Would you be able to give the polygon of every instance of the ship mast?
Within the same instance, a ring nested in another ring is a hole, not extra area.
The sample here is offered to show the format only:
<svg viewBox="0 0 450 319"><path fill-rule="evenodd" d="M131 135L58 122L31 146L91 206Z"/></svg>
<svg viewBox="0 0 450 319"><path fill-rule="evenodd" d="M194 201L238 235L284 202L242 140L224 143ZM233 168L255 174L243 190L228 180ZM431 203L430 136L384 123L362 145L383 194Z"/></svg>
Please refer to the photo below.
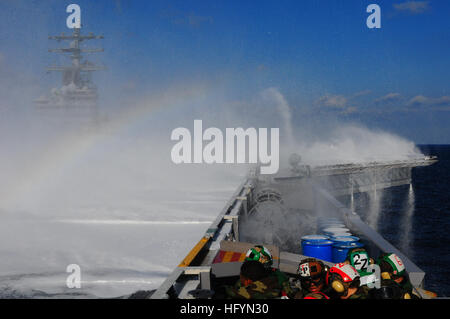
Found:
<svg viewBox="0 0 450 319"><path fill-rule="evenodd" d="M87 35L81 35L80 28L74 28L73 33L74 34L68 35L63 34L55 36L49 36L49 40L55 40L59 42L64 40L71 41L69 47L53 49L49 49L49 52L56 53L70 53L71 65L67 66L51 66L47 67L47 71L53 71L62 72L63 76L63 85L75 85L76 89L94 89L95 87L91 81L91 75L93 71L105 70L104 66L94 64L83 58L82 53L91 53L104 52L103 48L86 49L81 47L82 42L85 41L105 38L101 35L94 35L92 32Z"/></svg>

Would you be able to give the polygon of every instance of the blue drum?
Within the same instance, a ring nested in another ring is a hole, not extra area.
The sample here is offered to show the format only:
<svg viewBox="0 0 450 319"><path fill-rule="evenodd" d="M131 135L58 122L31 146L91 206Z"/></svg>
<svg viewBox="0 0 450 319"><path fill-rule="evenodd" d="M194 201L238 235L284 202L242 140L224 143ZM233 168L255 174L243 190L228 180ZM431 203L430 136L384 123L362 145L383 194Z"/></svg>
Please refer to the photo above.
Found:
<svg viewBox="0 0 450 319"><path fill-rule="evenodd" d="M334 236L329 239L334 242L336 244L350 244L354 242L358 242L359 240L359 238L355 236L351 236L345 235L347 236Z"/></svg>
<svg viewBox="0 0 450 319"><path fill-rule="evenodd" d="M302 249L303 255L319 259L326 261L332 261L332 247L335 242L328 240L327 236L315 235L307 236L302 237ZM307 237L313 237L312 240L308 240Z"/></svg>
<svg viewBox="0 0 450 319"><path fill-rule="evenodd" d="M326 232L334 233L335 232L339 233L340 232L349 232L349 229L345 227L326 227L328 228L324 228L323 231Z"/></svg>
<svg viewBox="0 0 450 319"><path fill-rule="evenodd" d="M328 223L326 224L322 224L318 226L319 230L322 231L325 229L330 228L343 228L347 227L343 224L339 223Z"/></svg>
<svg viewBox="0 0 450 319"><path fill-rule="evenodd" d="M319 226L322 228L335 227L339 228L343 228L347 227L341 222L327 222L325 223L319 223Z"/></svg>
<svg viewBox="0 0 450 319"><path fill-rule="evenodd" d="M350 231L348 228L342 227L327 227L329 228L324 228L322 231L322 233L328 236L333 237L340 236L344 236L351 235Z"/></svg>
<svg viewBox="0 0 450 319"><path fill-rule="evenodd" d="M306 235L301 238L303 242L304 241L317 242L325 241L329 240L330 237L325 235Z"/></svg>
<svg viewBox="0 0 450 319"><path fill-rule="evenodd" d="M358 242L351 242L353 243L341 244L337 244L335 243L332 247L332 262L336 263L340 263L344 262L347 256L349 250L356 248L361 248L365 246L362 243Z"/></svg>

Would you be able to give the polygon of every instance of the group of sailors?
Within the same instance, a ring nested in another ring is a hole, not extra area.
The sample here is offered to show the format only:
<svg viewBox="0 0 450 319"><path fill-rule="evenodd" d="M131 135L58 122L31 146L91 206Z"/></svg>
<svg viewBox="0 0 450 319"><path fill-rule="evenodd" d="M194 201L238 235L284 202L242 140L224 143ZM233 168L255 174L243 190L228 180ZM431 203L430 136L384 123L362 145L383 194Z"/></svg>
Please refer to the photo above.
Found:
<svg viewBox="0 0 450 319"><path fill-rule="evenodd" d="M376 261L372 259L364 248L356 248L348 252L346 260L331 267L325 264L320 260L313 258L308 258L301 260L298 266L296 275L290 276L273 267L273 256L266 247L258 245L248 250L245 260L240 269L240 278L233 286L224 286L225 298L252 299L267 299L271 298L292 299L421 299L420 295L414 289L404 265L400 257L392 253L381 254ZM363 280L373 275L372 268L379 268L380 277L377 284Z"/></svg>

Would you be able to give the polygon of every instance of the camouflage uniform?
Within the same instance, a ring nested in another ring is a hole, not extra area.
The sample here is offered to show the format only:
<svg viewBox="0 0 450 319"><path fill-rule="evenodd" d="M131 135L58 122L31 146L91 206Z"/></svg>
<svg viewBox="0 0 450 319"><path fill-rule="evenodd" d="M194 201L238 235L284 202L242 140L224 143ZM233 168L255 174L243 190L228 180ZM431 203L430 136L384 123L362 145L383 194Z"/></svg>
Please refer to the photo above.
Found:
<svg viewBox="0 0 450 319"><path fill-rule="evenodd" d="M225 287L226 294L228 298L235 299L266 299L277 298L281 296L281 288L276 277L270 274L269 276L256 281L254 281L246 286L243 285L240 280L233 286L229 286Z"/></svg>
<svg viewBox="0 0 450 319"><path fill-rule="evenodd" d="M329 299L329 297L323 293L319 292L315 293L309 293L305 295L303 299Z"/></svg>
<svg viewBox="0 0 450 319"><path fill-rule="evenodd" d="M405 297L408 293L410 297L412 299L420 299L420 297L413 293L413 286L408 277L406 275L401 283L397 283L393 280L397 286L398 286L401 291L401 299L405 299Z"/></svg>
<svg viewBox="0 0 450 319"><path fill-rule="evenodd" d="M317 292L313 292L307 289L303 288L296 292L294 299L304 299L306 296L314 294L317 294ZM331 299L332 295L333 297L333 292L330 288L326 287L325 287L319 291L324 294Z"/></svg>
<svg viewBox="0 0 450 319"><path fill-rule="evenodd" d="M369 291L370 289L366 286L360 286L355 293L348 298L349 299L368 299L369 297Z"/></svg>
<svg viewBox="0 0 450 319"><path fill-rule="evenodd" d="M289 279L286 274L285 274L279 270L274 268L272 268L272 273L271 271L270 276L275 278L276 279L281 290L281 295L289 298L293 298L295 294L294 290L291 288L290 284Z"/></svg>
<svg viewBox="0 0 450 319"><path fill-rule="evenodd" d="M307 295L311 293L311 292L305 289L301 289L297 291L294 297L294 299L302 299Z"/></svg>

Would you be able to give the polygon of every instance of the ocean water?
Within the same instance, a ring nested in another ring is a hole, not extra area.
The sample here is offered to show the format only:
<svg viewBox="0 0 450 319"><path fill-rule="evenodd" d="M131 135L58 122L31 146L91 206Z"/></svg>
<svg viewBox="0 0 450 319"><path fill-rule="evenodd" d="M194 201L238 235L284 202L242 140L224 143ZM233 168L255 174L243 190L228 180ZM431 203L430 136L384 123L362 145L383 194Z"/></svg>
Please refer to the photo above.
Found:
<svg viewBox="0 0 450 319"><path fill-rule="evenodd" d="M372 226L388 241L404 253L425 272L425 288L435 292L442 296L450 296L450 175L450 145L420 145L419 147L425 155L436 155L439 160L436 164L426 167L414 168L412 172L412 186L406 185L387 189L378 193L376 201L366 193L355 196L355 209L364 221Z"/></svg>

